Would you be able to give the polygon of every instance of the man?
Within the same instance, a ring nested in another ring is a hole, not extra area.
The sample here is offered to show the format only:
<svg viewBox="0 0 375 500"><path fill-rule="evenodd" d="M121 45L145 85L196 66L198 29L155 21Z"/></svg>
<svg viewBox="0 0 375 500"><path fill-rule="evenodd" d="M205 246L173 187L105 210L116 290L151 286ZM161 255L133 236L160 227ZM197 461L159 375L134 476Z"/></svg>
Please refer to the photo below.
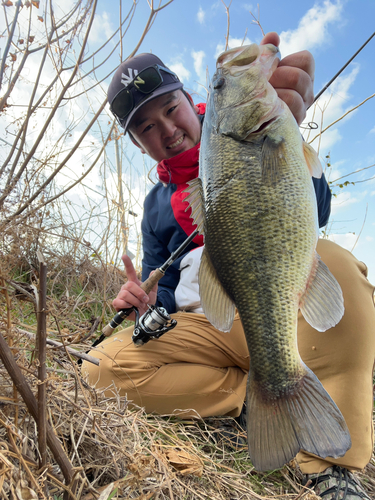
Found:
<svg viewBox="0 0 375 500"><path fill-rule="evenodd" d="M89 382L99 388L105 388L114 383L121 393L151 413L209 416L222 415L240 416L245 396L249 356L240 320L237 315L229 335L215 330L201 312L195 276L204 239L198 235L150 294L145 295L129 258L123 257L128 280L112 303L117 310L136 306L142 315L150 304L162 305L178 322L177 328L158 339L136 349L132 342L133 328L121 331L102 343L92 355L101 359L100 368L84 363L83 368ZM142 227L144 252L142 278L146 279L151 271L160 266L194 229L184 201L187 182L198 175L198 156L201 128L205 105L195 106L177 78L160 60L151 54L141 54L121 64L114 76L108 91L108 98L112 111L132 140L142 151L158 162L157 170L160 181L146 197ZM345 315L338 325L322 334L311 328L300 315L298 325L298 340L301 357L319 378L344 415L351 434L352 448L340 459L324 460L301 451L296 458L300 466L322 498L337 498L349 500L367 498L348 470L360 470L370 461L372 450L372 371L375 355L373 288L366 279L366 266L358 261L348 252L325 239L318 242L318 252L340 284L344 294ZM307 107L313 101L313 85L314 63L310 53L302 52L287 57L281 61L270 81L280 97L288 104L298 123L304 119ZM324 178L314 181L320 226L327 224L330 210L330 191ZM277 33L268 33L261 42L279 45Z"/></svg>

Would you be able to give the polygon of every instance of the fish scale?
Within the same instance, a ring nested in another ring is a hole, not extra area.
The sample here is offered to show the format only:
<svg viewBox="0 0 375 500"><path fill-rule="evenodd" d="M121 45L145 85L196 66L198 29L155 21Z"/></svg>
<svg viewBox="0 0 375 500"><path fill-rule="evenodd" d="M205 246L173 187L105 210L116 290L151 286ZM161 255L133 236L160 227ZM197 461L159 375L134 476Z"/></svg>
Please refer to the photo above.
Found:
<svg viewBox="0 0 375 500"><path fill-rule="evenodd" d="M344 309L341 288L316 253L318 233L316 200L311 175L321 176L321 165L314 151L302 141L297 124L286 105L280 100L268 81L277 64L277 48L253 45L227 51L218 58L217 71L212 80L201 138L199 179L190 182L188 200L194 208L194 219L204 236L205 245L199 271L200 295L203 309L210 322L218 329L226 332L230 331L236 307L240 315L250 355L250 366L247 390L247 422L249 453L256 469L265 470L281 467L303 449L324 458L343 456L351 445L349 431L339 410L317 378L301 360L297 345L298 308L312 326L322 331L332 327L341 319Z"/></svg>

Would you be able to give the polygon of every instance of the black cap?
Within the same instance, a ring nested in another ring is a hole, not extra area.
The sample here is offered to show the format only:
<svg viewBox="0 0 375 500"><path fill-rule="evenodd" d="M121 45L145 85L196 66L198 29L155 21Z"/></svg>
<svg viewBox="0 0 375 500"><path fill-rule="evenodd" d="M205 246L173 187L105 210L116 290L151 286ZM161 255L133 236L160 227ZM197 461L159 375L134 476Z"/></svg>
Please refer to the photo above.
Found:
<svg viewBox="0 0 375 500"><path fill-rule="evenodd" d="M131 112L123 119L115 114L111 108L112 113L117 117L120 124L126 131L130 121L136 112L145 104L151 100L159 96L182 88L183 84L179 80L177 76L168 69L158 57L150 53L142 53L131 58L123 62L116 71L109 86L107 94L109 104L111 105L116 96L135 79L139 72L147 68L157 65L170 71L165 73L161 68L161 73L163 81L152 93L145 94L137 90L136 86L132 86L132 89L134 106Z"/></svg>

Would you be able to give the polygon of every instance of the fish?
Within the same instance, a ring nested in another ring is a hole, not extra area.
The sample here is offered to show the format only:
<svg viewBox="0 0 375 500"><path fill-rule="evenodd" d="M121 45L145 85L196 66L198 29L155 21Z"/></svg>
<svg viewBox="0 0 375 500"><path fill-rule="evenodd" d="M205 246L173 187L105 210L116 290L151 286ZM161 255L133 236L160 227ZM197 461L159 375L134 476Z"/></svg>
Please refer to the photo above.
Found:
<svg viewBox="0 0 375 500"><path fill-rule="evenodd" d="M207 319L219 330L229 333L237 309L241 320L250 355L250 364L246 394L248 451L255 469L262 471L277 469L292 460L301 449L323 458L343 456L351 446L350 433L341 412L316 376L302 361L297 347L297 321L299 308L308 324L322 332L335 326L344 314L343 296L339 284L315 251L319 235L317 205L312 177L322 177L322 167L315 150L302 139L298 125L288 107L279 97L269 81L279 61L279 50L273 45L250 44L226 51L218 57L215 72L211 81L201 139L199 177L190 182L186 190L191 216L200 233L204 235L204 246L198 274L201 304Z"/></svg>

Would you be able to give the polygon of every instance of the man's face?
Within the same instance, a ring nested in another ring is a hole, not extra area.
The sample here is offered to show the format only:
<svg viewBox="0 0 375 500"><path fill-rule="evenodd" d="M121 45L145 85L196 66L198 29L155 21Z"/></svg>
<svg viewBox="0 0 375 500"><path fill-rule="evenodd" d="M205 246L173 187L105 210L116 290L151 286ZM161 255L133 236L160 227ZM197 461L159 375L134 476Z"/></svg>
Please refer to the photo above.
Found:
<svg viewBox="0 0 375 500"><path fill-rule="evenodd" d="M177 90L156 98L141 107L134 116L130 124L129 129L134 138L140 146L141 150L155 160L159 162L164 159L171 158L195 146L200 141L201 129L201 124L197 115L198 111L196 107L193 107L181 90Z"/></svg>

